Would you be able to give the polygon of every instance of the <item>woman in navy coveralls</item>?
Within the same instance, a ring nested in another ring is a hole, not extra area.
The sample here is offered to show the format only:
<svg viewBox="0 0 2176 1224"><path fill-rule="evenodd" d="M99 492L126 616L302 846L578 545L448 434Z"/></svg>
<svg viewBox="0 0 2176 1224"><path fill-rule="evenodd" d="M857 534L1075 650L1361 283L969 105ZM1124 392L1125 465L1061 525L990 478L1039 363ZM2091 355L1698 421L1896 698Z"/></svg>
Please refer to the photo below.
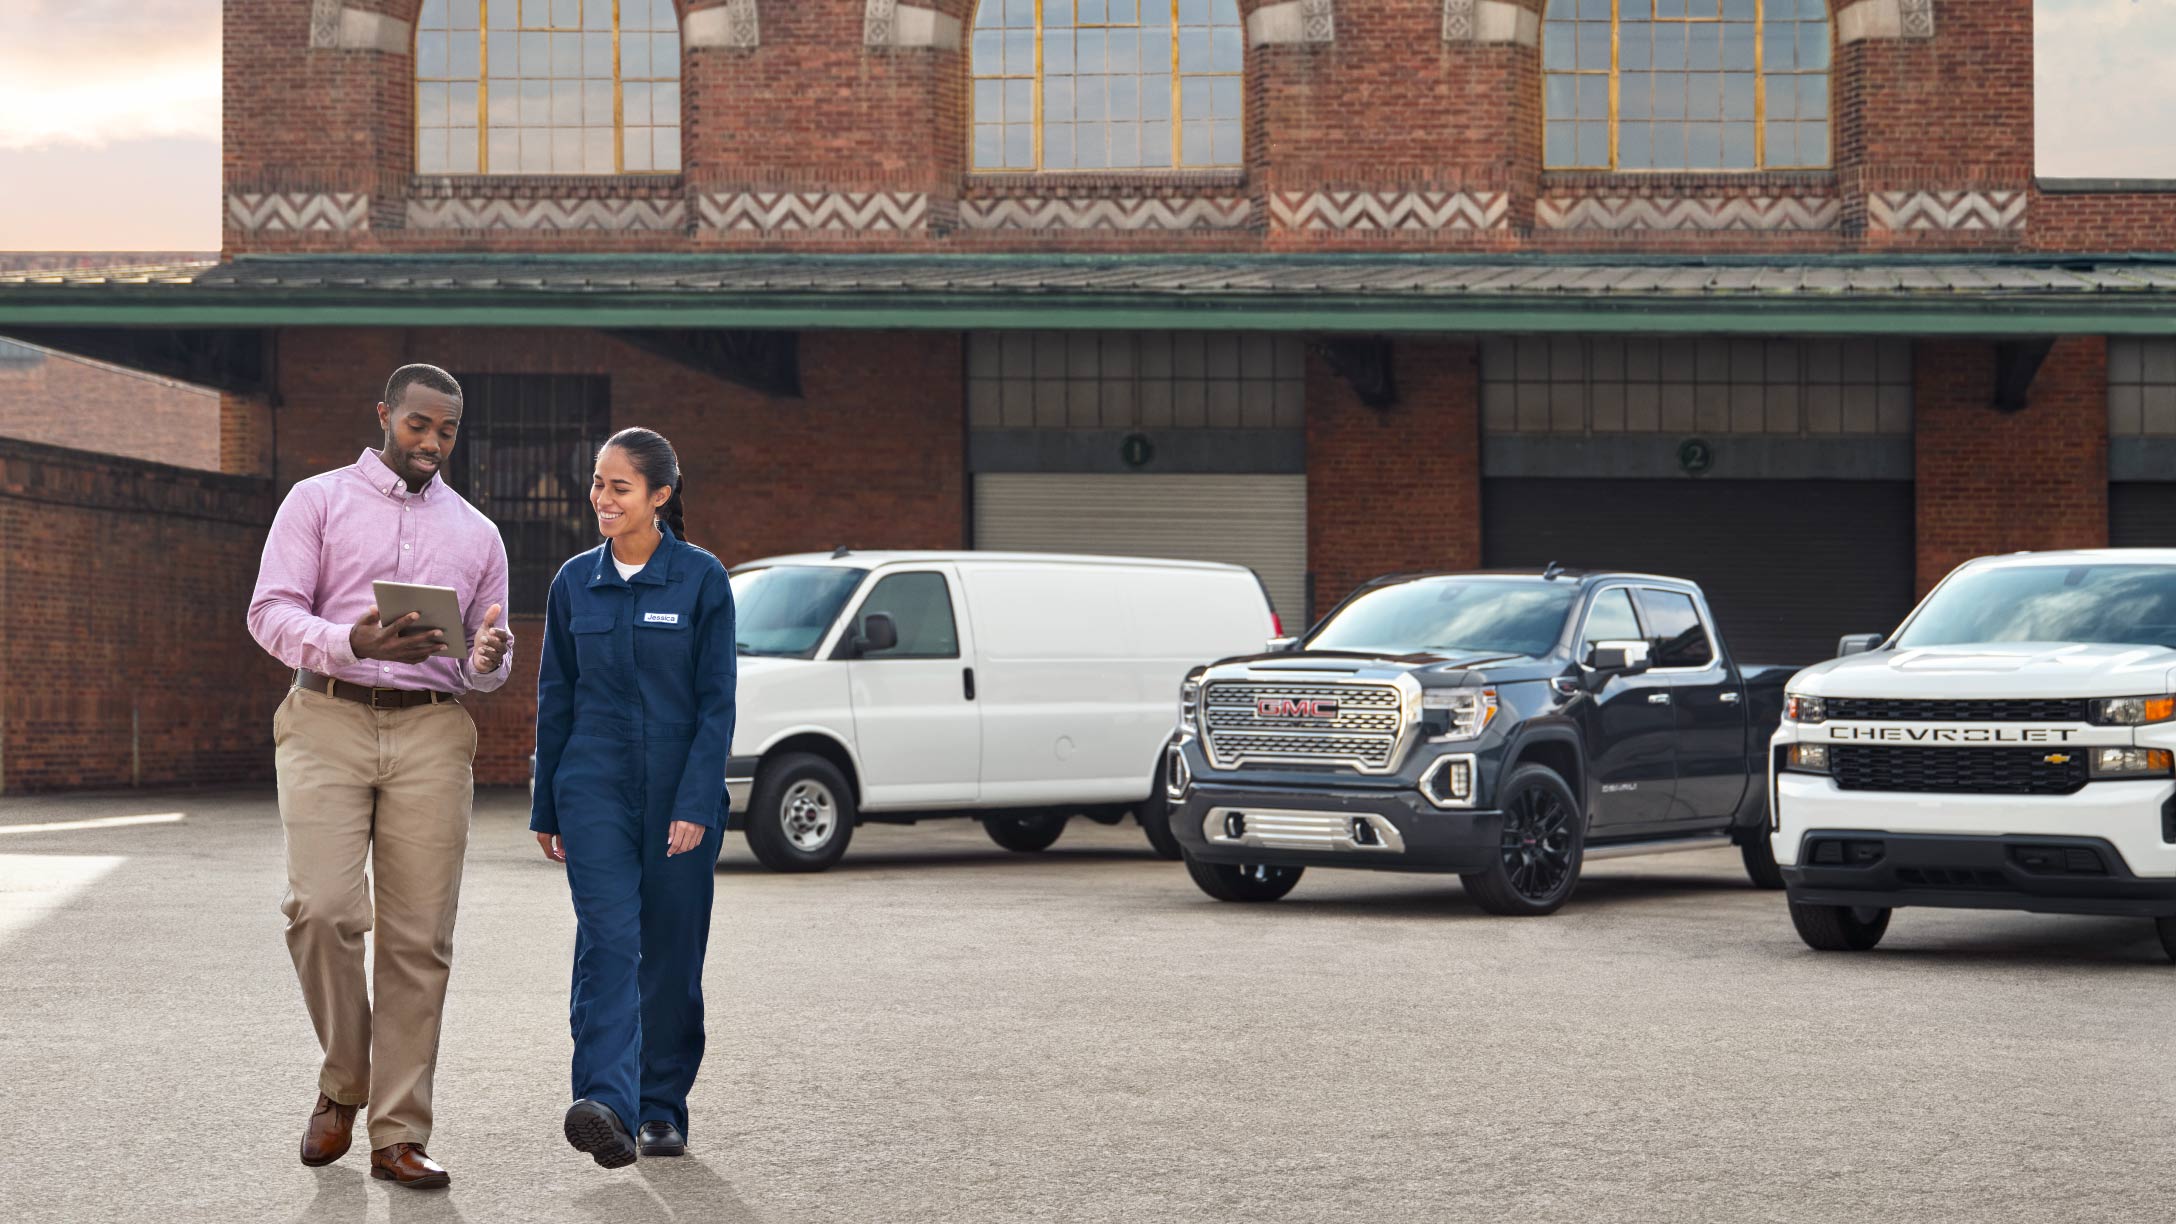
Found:
<svg viewBox="0 0 2176 1224"><path fill-rule="evenodd" d="M688 1097L705 1047L701 982L723 813L723 780L735 717L736 646L733 603L726 570L713 555L684 541L680 471L670 443L647 429L625 429L598 451L591 499L605 543L566 562L550 588L538 690L536 782L530 824L547 856L564 864L578 923L571 1001L573 1105L564 1119L568 1142L610 1169L644 1157L684 1154Z"/></svg>

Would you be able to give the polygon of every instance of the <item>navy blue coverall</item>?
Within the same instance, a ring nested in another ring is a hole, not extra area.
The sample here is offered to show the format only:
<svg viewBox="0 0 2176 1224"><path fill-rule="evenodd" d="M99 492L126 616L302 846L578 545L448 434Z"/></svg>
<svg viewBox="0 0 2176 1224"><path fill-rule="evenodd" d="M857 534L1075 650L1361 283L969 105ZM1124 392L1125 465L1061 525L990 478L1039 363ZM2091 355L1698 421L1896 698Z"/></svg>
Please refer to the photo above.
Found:
<svg viewBox="0 0 2176 1224"><path fill-rule="evenodd" d="M536 783L530 828L561 836L578 928L570 1005L573 1095L612 1107L631 1132L647 1121L665 1121L688 1133L687 1098L705 1049L701 981L722 825L724 774L734 725L737 664L734 610L727 572L712 553L665 535L644 568L624 581L611 563L608 543L568 561L550 587L538 690ZM693 822L710 830L695 850L667 858L668 828L673 821Z"/></svg>

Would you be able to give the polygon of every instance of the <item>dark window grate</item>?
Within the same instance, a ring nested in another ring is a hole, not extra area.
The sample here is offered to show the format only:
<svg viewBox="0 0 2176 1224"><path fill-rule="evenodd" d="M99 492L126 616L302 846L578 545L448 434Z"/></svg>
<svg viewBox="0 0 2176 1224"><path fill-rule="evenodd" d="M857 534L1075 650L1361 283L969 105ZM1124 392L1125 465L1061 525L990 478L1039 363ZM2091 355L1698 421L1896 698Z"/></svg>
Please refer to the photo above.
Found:
<svg viewBox="0 0 2176 1224"><path fill-rule="evenodd" d="M601 375L455 374L464 392L463 420L448 479L458 491L498 526L508 552L511 611L523 615L543 615L550 582L567 559L596 543L595 521L587 500L596 452L610 433L610 379Z"/></svg>
<svg viewBox="0 0 2176 1224"><path fill-rule="evenodd" d="M1853 745L1831 745L1831 773L1840 789L1870 791L2055 795L2075 793L2087 782L2087 754L2083 749L2065 752L2039 748L1931 748Z"/></svg>
<svg viewBox="0 0 2176 1224"><path fill-rule="evenodd" d="M2012 700L1893 700L1854 698L1829 698L1826 702L1826 715L1830 720L1867 721L1978 722L2085 722L2088 717L2088 701L2078 699Z"/></svg>

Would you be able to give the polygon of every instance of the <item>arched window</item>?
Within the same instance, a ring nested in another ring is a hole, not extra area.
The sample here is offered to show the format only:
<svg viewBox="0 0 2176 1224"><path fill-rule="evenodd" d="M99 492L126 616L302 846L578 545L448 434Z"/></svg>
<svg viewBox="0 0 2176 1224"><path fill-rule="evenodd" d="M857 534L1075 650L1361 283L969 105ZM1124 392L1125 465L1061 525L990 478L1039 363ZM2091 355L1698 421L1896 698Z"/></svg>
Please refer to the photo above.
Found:
<svg viewBox="0 0 2176 1224"><path fill-rule="evenodd" d="M1830 35L1827 0L1548 0L1543 36L1544 62L1545 165L1550 169L1657 170L1747 170L1827 167L1830 163Z"/></svg>
<svg viewBox="0 0 2176 1224"><path fill-rule="evenodd" d="M680 34L672 0L423 0L416 33L416 168L423 174L554 174L677 173L680 168Z"/></svg>
<svg viewBox="0 0 2176 1224"><path fill-rule="evenodd" d="M973 167L1001 171L1195 168L1238 165L1242 159L1243 29L1235 0L982 0L975 22L972 49Z"/></svg>

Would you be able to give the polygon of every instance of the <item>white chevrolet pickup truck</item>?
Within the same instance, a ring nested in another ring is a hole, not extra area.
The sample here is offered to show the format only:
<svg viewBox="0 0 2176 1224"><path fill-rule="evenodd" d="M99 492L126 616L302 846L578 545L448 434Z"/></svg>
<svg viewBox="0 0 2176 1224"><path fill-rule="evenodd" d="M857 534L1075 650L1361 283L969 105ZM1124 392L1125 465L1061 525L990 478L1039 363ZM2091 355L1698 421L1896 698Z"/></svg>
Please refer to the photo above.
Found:
<svg viewBox="0 0 2176 1224"><path fill-rule="evenodd" d="M1801 671L1786 686L1784 718L1772 742L1772 845L1797 931L1816 950L1863 951L1878 944L1897 906L1937 906L2152 918L2165 951L2176 960L2176 558L2176 549L2020 553L1975 560L1949 574L1886 641L1872 636L1844 638L1840 658Z"/></svg>

